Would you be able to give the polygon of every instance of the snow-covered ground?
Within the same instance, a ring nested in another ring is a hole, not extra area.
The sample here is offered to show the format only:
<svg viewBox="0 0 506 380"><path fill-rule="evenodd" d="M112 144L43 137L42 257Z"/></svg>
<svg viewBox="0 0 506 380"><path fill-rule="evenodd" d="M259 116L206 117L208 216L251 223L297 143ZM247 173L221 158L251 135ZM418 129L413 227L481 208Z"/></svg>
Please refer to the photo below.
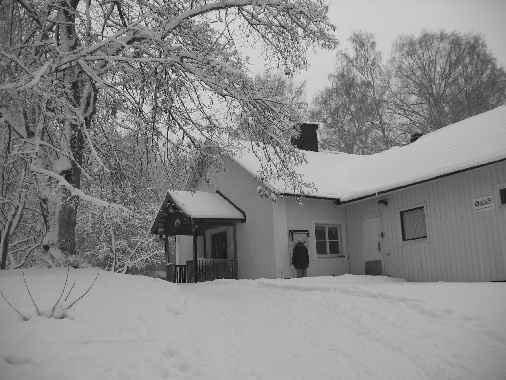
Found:
<svg viewBox="0 0 506 380"><path fill-rule="evenodd" d="M226 280L197 284L175 285L156 279L102 272L93 290L72 312L72 319L59 320L34 317L25 323L0 299L0 379L119 379L123 380L178 379L501 379L506 379L506 283L409 283L381 277L351 276L308 278L303 279L242 281ZM26 275L41 308L51 308L66 277L63 270L27 270ZM25 291L20 271L0 273L0 288L24 313L34 313ZM75 294L88 286L96 273L92 270L79 270L71 274L78 282Z"/></svg>

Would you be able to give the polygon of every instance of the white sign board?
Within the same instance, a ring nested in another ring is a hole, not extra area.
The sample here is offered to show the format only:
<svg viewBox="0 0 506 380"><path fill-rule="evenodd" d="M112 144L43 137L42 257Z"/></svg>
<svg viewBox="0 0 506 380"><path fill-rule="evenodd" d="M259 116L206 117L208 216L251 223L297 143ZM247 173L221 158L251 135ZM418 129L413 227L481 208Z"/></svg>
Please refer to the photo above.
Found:
<svg viewBox="0 0 506 380"><path fill-rule="evenodd" d="M483 210L490 209L494 208L494 201L493 196L487 196L483 197L477 198L473 200L473 209L476 210Z"/></svg>

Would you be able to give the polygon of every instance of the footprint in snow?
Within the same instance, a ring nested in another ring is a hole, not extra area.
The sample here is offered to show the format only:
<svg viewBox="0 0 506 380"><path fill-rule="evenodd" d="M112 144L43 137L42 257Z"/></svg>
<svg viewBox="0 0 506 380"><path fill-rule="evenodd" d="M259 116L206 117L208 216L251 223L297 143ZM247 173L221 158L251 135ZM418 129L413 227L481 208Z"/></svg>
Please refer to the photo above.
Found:
<svg viewBox="0 0 506 380"><path fill-rule="evenodd" d="M24 365L32 363L32 362L31 358L25 356L13 355L6 355L8 356L4 356L4 358L5 362L11 365Z"/></svg>
<svg viewBox="0 0 506 380"><path fill-rule="evenodd" d="M179 316L183 314L183 311L170 305L166 305L165 308L167 312L174 315L175 316Z"/></svg>
<svg viewBox="0 0 506 380"><path fill-rule="evenodd" d="M178 355L178 352L169 346L163 351L163 354L168 358L173 358Z"/></svg>
<svg viewBox="0 0 506 380"><path fill-rule="evenodd" d="M168 360L163 361L162 376L166 378L181 376L188 376L193 377L198 374L192 366L182 357L181 353L172 347L168 345L162 352L163 357Z"/></svg>

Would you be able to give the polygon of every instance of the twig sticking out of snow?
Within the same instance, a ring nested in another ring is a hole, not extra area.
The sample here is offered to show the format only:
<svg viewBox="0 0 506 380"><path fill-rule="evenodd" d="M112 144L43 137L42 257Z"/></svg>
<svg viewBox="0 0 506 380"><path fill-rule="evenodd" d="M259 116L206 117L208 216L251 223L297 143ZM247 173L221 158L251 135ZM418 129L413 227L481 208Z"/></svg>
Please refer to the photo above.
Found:
<svg viewBox="0 0 506 380"><path fill-rule="evenodd" d="M28 285L24 272L25 271L21 271L22 275L27 292L35 309L38 316L41 316L42 314L36 302L35 301L33 296Z"/></svg>
<svg viewBox="0 0 506 380"><path fill-rule="evenodd" d="M75 280L72 285L69 289L69 290L66 295L64 299L64 302L66 302L70 295L76 284Z"/></svg>
<svg viewBox="0 0 506 380"><path fill-rule="evenodd" d="M70 266L68 265L67 267L66 276L63 288L62 289L58 298L53 306L51 310L50 316L53 316L57 307L61 300L65 292L67 285L69 276Z"/></svg>
<svg viewBox="0 0 506 380"><path fill-rule="evenodd" d="M22 270L22 273L24 284L30 299L35 309L38 316L43 316L48 318L63 319L67 317L66 313L80 301L87 296L95 284L99 276L100 272L98 272L89 286L83 293L67 304L67 301L76 284L75 280L67 292L67 286L69 282L70 266L67 266L66 278L62 289L55 303L49 311L41 311L36 302L32 294L24 273ZM8 300L4 293L0 289L0 295L11 309L12 309L20 316L23 321L27 321L31 318L23 314ZM63 305L62 303L63 298Z"/></svg>
<svg viewBox="0 0 506 380"><path fill-rule="evenodd" d="M90 291L96 282L98 278L100 273L98 271L94 279L90 285L86 290L85 292L75 299L67 306L64 307L63 310L65 312L69 310L76 304L86 296Z"/></svg>
<svg viewBox="0 0 506 380"><path fill-rule="evenodd" d="M2 290L0 290L0 294L1 296L11 309L12 309L20 316L23 321L28 321L30 318L21 313L6 297Z"/></svg>

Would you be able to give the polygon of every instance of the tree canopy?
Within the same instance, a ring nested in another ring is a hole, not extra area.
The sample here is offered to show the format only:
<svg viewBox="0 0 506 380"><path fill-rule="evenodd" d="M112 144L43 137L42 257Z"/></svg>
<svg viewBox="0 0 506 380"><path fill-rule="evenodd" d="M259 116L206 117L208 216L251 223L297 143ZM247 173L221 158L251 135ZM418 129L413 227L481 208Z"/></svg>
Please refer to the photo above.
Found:
<svg viewBox="0 0 506 380"><path fill-rule="evenodd" d="M482 37L476 35L443 32L424 32L417 36L401 36L394 44L391 58L384 62L376 47L374 36L366 33L355 33L350 39L351 49L339 51L335 71L329 77L330 84L317 96L313 109L313 115L324 122L324 145L327 149L338 150L350 153L368 153L380 151L391 146L407 142L411 133L426 133L504 104L506 97L506 74L489 51Z"/></svg>
<svg viewBox="0 0 506 380"><path fill-rule="evenodd" d="M302 159L289 143L298 114L293 105L272 97L272 91L253 78L248 71L247 63L238 46L245 41L261 43L272 60L294 72L305 67L307 51L314 46L334 49L336 41L332 34L334 27L327 18L327 6L324 0L181 0L159 2L152 0L13 0L0 3L2 10L0 60L0 123L21 142L12 154L22 157L31 176L39 185L38 196L47 206L44 217L48 226L43 245L48 250L75 253L75 232L79 199L107 206L111 201L99 202L103 192L98 190L94 198L86 190L100 188L96 184L106 177L127 176L139 171L127 168L131 161L121 159L125 142L130 141L135 150L143 153L135 164L147 166L177 152L178 157L191 157L196 152L215 154L230 151L237 140L267 143L273 147L272 151L259 150L273 172L279 167L286 168ZM181 163L164 160L164 166ZM275 165L282 160L286 165Z"/></svg>
<svg viewBox="0 0 506 380"><path fill-rule="evenodd" d="M353 153L368 153L389 146L394 139L392 132L389 128L387 110L387 93L389 89L390 82L380 53L377 49L373 35L365 33L354 33L349 40L351 46L350 51L342 50L338 52L335 72L329 75L330 85L317 96L312 114L314 118L325 123L324 136L322 144L325 149L335 150Z"/></svg>
<svg viewBox="0 0 506 380"><path fill-rule="evenodd" d="M393 108L403 124L423 132L428 132L488 110L503 104L506 97L506 74L503 68L498 66L495 58L491 55L483 38L477 35L442 32L436 33L425 32L416 37L412 36L400 37L394 46L391 64L394 79Z"/></svg>

